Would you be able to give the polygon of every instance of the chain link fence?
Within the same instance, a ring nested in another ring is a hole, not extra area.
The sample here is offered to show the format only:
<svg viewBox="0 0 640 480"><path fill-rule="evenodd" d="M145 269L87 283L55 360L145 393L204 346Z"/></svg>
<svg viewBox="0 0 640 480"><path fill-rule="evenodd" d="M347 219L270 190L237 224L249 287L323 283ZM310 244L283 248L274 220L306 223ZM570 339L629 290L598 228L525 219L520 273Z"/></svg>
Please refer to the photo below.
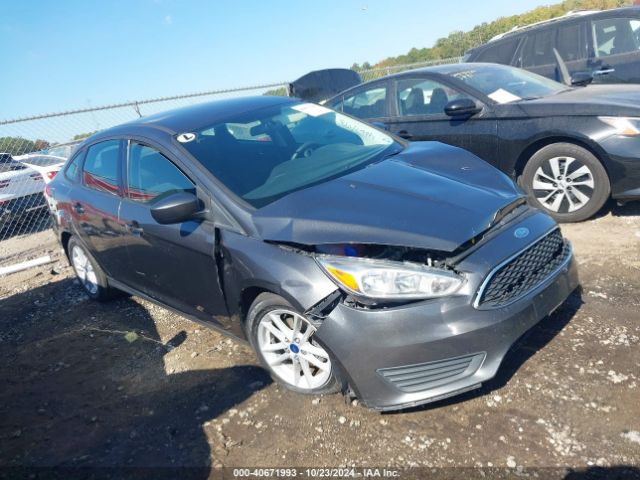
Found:
<svg viewBox="0 0 640 480"><path fill-rule="evenodd" d="M46 202L43 192L46 185L60 169L75 146L84 138L98 131L147 115L188 105L227 97L270 94L279 95L286 94L288 82L195 93L95 107L0 121L0 265L9 255L2 247L2 242L7 239L44 230L50 227L50 219ZM362 80L367 81L398 72L438 64L459 62L458 58L387 67L360 71Z"/></svg>

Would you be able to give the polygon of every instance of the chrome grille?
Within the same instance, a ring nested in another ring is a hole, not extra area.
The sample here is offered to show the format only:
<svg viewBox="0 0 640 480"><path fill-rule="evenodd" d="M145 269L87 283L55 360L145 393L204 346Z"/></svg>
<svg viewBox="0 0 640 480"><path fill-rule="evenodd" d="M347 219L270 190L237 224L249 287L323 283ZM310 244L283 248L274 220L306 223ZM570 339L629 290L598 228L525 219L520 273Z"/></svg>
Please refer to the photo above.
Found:
<svg viewBox="0 0 640 480"><path fill-rule="evenodd" d="M505 306L523 296L541 283L560 267L571 254L570 245L563 240L560 230L556 229L491 273L481 288L475 303L477 307L494 308Z"/></svg>

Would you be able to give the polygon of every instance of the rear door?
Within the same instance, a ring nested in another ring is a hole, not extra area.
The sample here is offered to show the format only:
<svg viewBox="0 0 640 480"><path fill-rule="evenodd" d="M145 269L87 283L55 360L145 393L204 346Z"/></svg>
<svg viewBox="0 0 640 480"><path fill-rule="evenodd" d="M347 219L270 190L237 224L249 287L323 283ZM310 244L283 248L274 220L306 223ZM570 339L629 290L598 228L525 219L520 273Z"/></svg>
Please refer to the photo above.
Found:
<svg viewBox="0 0 640 480"><path fill-rule="evenodd" d="M589 67L594 76L594 83L640 83L640 15L617 17L594 19L590 20L591 52L589 63Z"/></svg>
<svg viewBox="0 0 640 480"><path fill-rule="evenodd" d="M487 109L477 115L464 119L455 119L445 114L444 109L447 103L458 98L471 97L467 94L435 78L418 76L395 78L391 89L395 100L394 111L395 115L386 122L391 132L410 141L424 141L435 140L468 150L484 159L493 159L496 155L497 144L496 129L496 121ZM473 98L478 105L483 105L480 101Z"/></svg>
<svg viewBox="0 0 640 480"><path fill-rule="evenodd" d="M120 221L126 231L125 240L128 255L127 272L120 281L154 298L182 311L216 323L215 317L226 314L226 308L219 281L218 270L214 254L216 246L216 233L212 220L193 220L181 224L161 225L154 220L150 210L154 203L172 193L183 192L197 193L205 205L209 200L207 194L199 188L193 178L170 159L170 155L156 146L132 140L128 143L126 167L126 190L120 211Z"/></svg>
<svg viewBox="0 0 640 480"><path fill-rule="evenodd" d="M69 193L69 210L72 216L72 221L79 235L103 269L108 275L117 278L126 266L126 252L123 247L122 239L125 232L118 220L118 213L122 194L120 168L123 140L113 139L91 145L86 152L81 175L82 182L74 186Z"/></svg>
<svg viewBox="0 0 640 480"><path fill-rule="evenodd" d="M552 27L538 28L526 34L524 42L520 51L518 67L525 69L551 79L557 80L556 67L556 63L553 51L555 44L556 29Z"/></svg>
<svg viewBox="0 0 640 480"><path fill-rule="evenodd" d="M585 19L580 21L568 22L559 24L557 28L556 43L556 47L566 65L571 76L579 72L585 72L589 71L588 62L588 44L587 23ZM557 77L556 80L561 80Z"/></svg>

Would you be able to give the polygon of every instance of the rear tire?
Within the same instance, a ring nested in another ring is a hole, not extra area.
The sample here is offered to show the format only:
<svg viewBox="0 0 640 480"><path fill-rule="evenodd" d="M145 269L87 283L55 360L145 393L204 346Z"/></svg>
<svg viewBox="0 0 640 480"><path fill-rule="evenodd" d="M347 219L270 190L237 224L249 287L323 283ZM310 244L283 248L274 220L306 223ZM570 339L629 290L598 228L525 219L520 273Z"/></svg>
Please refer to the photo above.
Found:
<svg viewBox="0 0 640 480"><path fill-rule="evenodd" d="M68 241L68 254L71 265L74 269L76 276L85 292L91 299L99 301L107 301L112 299L119 295L121 292L109 286L107 278L103 271L95 260L74 236Z"/></svg>
<svg viewBox="0 0 640 480"><path fill-rule="evenodd" d="M274 380L288 389L298 393L314 395L336 393L344 390L345 384L341 378L335 362L328 351L313 339L316 327L281 296L269 293L263 293L258 296L249 308L245 326L251 344L264 368L268 370Z"/></svg>
<svg viewBox="0 0 640 480"><path fill-rule="evenodd" d="M566 223L586 220L600 210L610 195L610 185L608 176L600 161L588 150L571 143L556 143L544 147L534 154L526 164L519 182L528 195L530 203L546 212L559 222Z"/></svg>

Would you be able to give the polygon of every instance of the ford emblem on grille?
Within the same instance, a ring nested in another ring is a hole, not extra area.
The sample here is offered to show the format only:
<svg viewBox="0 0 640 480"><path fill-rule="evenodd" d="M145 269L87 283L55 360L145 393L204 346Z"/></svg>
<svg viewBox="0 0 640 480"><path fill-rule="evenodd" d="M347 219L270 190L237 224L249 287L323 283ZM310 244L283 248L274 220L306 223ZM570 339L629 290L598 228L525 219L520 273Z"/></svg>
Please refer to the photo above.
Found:
<svg viewBox="0 0 640 480"><path fill-rule="evenodd" d="M514 232L514 236L519 239L524 238L528 236L530 232L528 228L524 227L519 227L521 228L517 228Z"/></svg>

